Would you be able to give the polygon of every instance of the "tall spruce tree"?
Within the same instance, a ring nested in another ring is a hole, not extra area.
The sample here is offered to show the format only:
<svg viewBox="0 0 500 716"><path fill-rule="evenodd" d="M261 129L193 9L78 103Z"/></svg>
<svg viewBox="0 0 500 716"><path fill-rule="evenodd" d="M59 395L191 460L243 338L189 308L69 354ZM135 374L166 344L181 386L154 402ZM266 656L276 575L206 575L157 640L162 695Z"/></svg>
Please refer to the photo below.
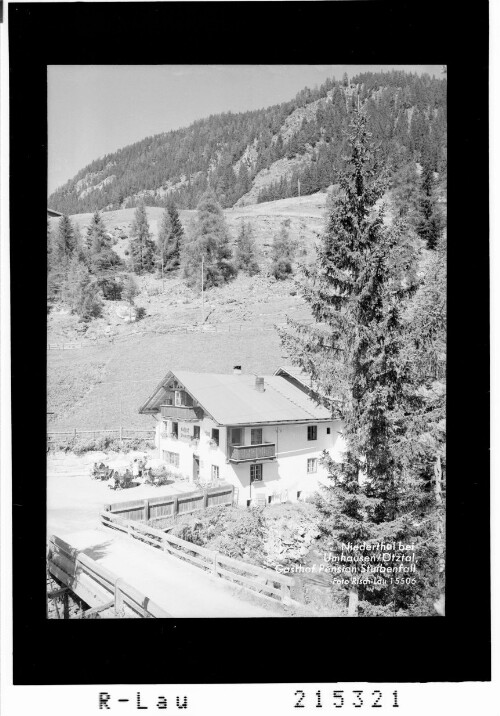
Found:
<svg viewBox="0 0 500 716"><path fill-rule="evenodd" d="M442 222L440 212L437 204L436 195L434 173L429 162L423 165L420 192L418 199L418 208L419 216L416 227L417 232L422 239L426 242L427 248L432 250L436 248L442 228Z"/></svg>
<svg viewBox="0 0 500 716"><path fill-rule="evenodd" d="M171 271L179 268L181 261L181 248L184 236L184 232L177 209L174 203L171 201L163 213L157 241L157 249L158 265L161 270L163 264L163 271Z"/></svg>
<svg viewBox="0 0 500 716"><path fill-rule="evenodd" d="M106 234L106 230L103 218L100 212L96 209L87 228L86 243L87 250L90 256L99 252L109 243Z"/></svg>
<svg viewBox="0 0 500 716"><path fill-rule="evenodd" d="M67 215L63 215L59 221L57 232L54 239L53 254L54 261L61 265L67 266L75 251L76 246L74 230L72 223Z"/></svg>
<svg viewBox="0 0 500 716"><path fill-rule="evenodd" d="M220 205L213 190L208 190L202 197L197 208L197 216L189 236L183 247L182 258L183 272L187 283L191 286L201 285L201 271L202 257L204 268L204 285L207 289L212 286L219 286L233 278L236 274L230 243L228 228Z"/></svg>
<svg viewBox="0 0 500 716"><path fill-rule="evenodd" d="M242 222L236 241L235 254L235 265L237 269L246 272L249 276L253 276L261 271L257 259L257 250L252 225L248 222Z"/></svg>
<svg viewBox="0 0 500 716"><path fill-rule="evenodd" d="M150 272L154 270L155 258L155 245L152 240L145 206L143 202L140 202L135 211L134 218L131 229L132 238L130 242L130 250L132 269L136 274L140 274Z"/></svg>
<svg viewBox="0 0 500 716"><path fill-rule="evenodd" d="M325 545L338 554L344 541L359 546L362 542L405 543L424 545L429 536L419 517L429 508L424 478L413 468L412 441L408 438L410 417L421 404L407 347L405 309L416 290L416 252L406 223L402 220L389 228L384 225L382 210L375 205L387 186L379 175L364 117L355 112L348 137L350 150L347 172L341 176L339 194L334 202L315 266L304 273L303 294L317 322L310 327L289 319L287 328L280 331L282 341L292 360L310 375L320 402L331 408L333 396L340 400L346 451L342 463L336 464L325 453L325 463L332 479L330 486L318 497L317 504L322 516L321 528ZM387 614L411 608L427 593L429 585L423 578L414 585L398 585L390 580L378 585L373 577L360 586L361 565L352 563L348 575L348 614L357 615L359 600L367 614Z"/></svg>

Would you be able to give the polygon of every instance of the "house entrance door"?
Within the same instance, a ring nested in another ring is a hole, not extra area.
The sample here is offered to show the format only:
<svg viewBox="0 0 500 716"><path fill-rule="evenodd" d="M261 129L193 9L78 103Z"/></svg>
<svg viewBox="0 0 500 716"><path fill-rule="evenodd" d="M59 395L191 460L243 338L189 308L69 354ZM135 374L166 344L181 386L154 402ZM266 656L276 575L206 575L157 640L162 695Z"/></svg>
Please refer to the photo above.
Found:
<svg viewBox="0 0 500 716"><path fill-rule="evenodd" d="M193 481L198 481L199 473L199 465L200 461L199 456L195 455L193 455Z"/></svg>

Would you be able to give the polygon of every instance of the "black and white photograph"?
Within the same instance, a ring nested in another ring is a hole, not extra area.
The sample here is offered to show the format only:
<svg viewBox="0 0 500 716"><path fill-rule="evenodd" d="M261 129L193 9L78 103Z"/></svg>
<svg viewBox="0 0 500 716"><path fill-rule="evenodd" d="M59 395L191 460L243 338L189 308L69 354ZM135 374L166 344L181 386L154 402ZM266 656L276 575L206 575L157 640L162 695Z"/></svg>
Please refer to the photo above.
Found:
<svg viewBox="0 0 500 716"><path fill-rule="evenodd" d="M9 115L2 128L2 181L8 180L8 204L2 196L2 365L1 490L2 677L19 715L36 692L41 716L146 709L186 709L195 713L288 714L296 709L383 708L408 713L475 712L491 716L491 641L489 443L489 189L487 12L480 5L451 33L446 12L425 2L334 2L10 3L8 9L8 67L0 66L3 84L8 79ZM467 681L478 687L466 694L460 689Z"/></svg>
<svg viewBox="0 0 500 716"><path fill-rule="evenodd" d="M47 618L300 617L444 616L445 612L446 430L447 66L266 65L88 66L48 66L47 331Z"/></svg>

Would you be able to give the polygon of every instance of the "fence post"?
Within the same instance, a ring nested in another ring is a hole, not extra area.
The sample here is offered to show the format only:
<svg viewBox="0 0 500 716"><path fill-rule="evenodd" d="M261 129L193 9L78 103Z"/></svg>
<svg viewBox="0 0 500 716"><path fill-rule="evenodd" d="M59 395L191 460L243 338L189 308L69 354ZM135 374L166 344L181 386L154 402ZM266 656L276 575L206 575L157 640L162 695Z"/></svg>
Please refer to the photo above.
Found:
<svg viewBox="0 0 500 716"><path fill-rule="evenodd" d="M173 515L174 521L178 514L178 496L175 496L173 507Z"/></svg>
<svg viewBox="0 0 500 716"><path fill-rule="evenodd" d="M150 510L149 499L145 499L144 502L144 518L146 522L149 521L150 517Z"/></svg>
<svg viewBox="0 0 500 716"><path fill-rule="evenodd" d="M281 602L285 603L286 601L290 600L290 589L289 585L282 583L281 586Z"/></svg>
<svg viewBox="0 0 500 716"><path fill-rule="evenodd" d="M74 428L74 436L75 440L77 436L77 430L78 429Z"/></svg>
<svg viewBox="0 0 500 716"><path fill-rule="evenodd" d="M203 509L206 509L208 506L208 491L206 488L203 492Z"/></svg>
<svg viewBox="0 0 500 716"><path fill-rule="evenodd" d="M116 617L124 617L124 609L123 596L120 589L119 583L123 581L120 577L115 581L114 590L114 609Z"/></svg>
<svg viewBox="0 0 500 716"><path fill-rule="evenodd" d="M218 559L218 555L217 551L214 551L213 556L213 566L212 570L214 575L217 576L218 574L217 569Z"/></svg>

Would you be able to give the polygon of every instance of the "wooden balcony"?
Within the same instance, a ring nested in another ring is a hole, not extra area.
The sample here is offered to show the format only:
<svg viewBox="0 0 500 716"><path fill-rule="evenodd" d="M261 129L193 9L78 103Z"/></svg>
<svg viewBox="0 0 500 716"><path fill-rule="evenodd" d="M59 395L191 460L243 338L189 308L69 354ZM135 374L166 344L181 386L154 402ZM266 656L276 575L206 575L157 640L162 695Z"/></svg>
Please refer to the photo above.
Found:
<svg viewBox="0 0 500 716"><path fill-rule="evenodd" d="M276 456L275 444L268 443L264 444L245 446L229 446L229 462L238 462L260 460L260 459L275 460Z"/></svg>
<svg viewBox="0 0 500 716"><path fill-rule="evenodd" d="M160 406L162 418L166 419L184 421L200 421L203 417L203 411L200 407L186 406L162 405Z"/></svg>

